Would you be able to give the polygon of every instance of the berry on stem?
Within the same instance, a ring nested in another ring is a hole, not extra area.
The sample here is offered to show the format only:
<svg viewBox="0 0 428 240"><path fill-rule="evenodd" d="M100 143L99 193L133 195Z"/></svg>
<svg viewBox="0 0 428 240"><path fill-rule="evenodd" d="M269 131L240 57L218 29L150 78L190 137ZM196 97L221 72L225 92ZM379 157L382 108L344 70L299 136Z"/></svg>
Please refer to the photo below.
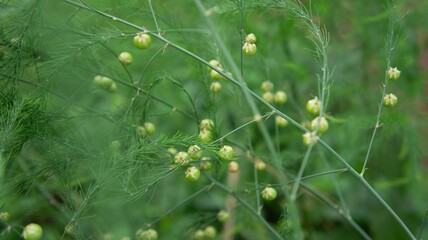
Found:
<svg viewBox="0 0 428 240"><path fill-rule="evenodd" d="M257 40L256 36L252 33L251 33L247 35L245 39L246 42L253 44L255 44Z"/></svg>
<svg viewBox="0 0 428 240"><path fill-rule="evenodd" d="M42 227L38 224L34 223L31 223L24 228L22 235L25 240L37 240L41 239L42 235L43 235L43 231Z"/></svg>
<svg viewBox="0 0 428 240"><path fill-rule="evenodd" d="M263 198L264 199L268 201L270 201L274 200L277 196L277 192L274 188L270 187L266 187L261 193Z"/></svg>
<svg viewBox="0 0 428 240"><path fill-rule="evenodd" d="M398 70L397 67L394 67L393 69L391 66L387 72L388 78L391 80L396 80L400 77L401 71Z"/></svg>
<svg viewBox="0 0 428 240"><path fill-rule="evenodd" d="M193 145L188 148L188 153L187 151L188 155L194 160L197 160L201 158L203 154L203 152L201 148L197 145Z"/></svg>
<svg viewBox="0 0 428 240"><path fill-rule="evenodd" d="M187 168L185 172L185 176L187 180L191 182L195 182L199 180L201 174L199 169L193 166L188 168Z"/></svg>
<svg viewBox="0 0 428 240"><path fill-rule="evenodd" d="M212 82L210 86L210 91L214 93L217 93L221 91L222 87L221 83L217 82Z"/></svg>
<svg viewBox="0 0 428 240"><path fill-rule="evenodd" d="M228 211L224 210L220 210L222 211L219 211L217 215L217 219L222 223L223 223L229 220L231 216L231 215Z"/></svg>
<svg viewBox="0 0 428 240"><path fill-rule="evenodd" d="M234 173L238 171L239 169L239 164L235 161L231 161L228 165L228 171L232 173Z"/></svg>
<svg viewBox="0 0 428 240"><path fill-rule="evenodd" d="M315 115L319 115L321 107L321 101L317 98L319 97L314 97L314 98L308 101L306 105L306 109L310 114Z"/></svg>
<svg viewBox="0 0 428 240"><path fill-rule="evenodd" d="M286 127L289 123L287 120L280 116L276 116L275 119L276 125L280 128Z"/></svg>
<svg viewBox="0 0 428 240"><path fill-rule="evenodd" d="M307 132L302 136L303 138L303 143L307 146L309 146L311 144L316 144L318 140L319 137L314 133L316 132Z"/></svg>
<svg viewBox="0 0 428 240"><path fill-rule="evenodd" d="M234 155L234 151L233 147L232 147L228 145L225 145L219 150L218 155L224 160L225 160L229 161L233 159Z"/></svg>
<svg viewBox="0 0 428 240"><path fill-rule="evenodd" d="M136 233L136 239L139 240L157 240L158 238L158 234L156 230L152 229L142 230L144 229L138 229Z"/></svg>
<svg viewBox="0 0 428 240"><path fill-rule="evenodd" d="M247 56L254 56L256 53L257 52L257 48L255 44L247 42L245 42L243 46L243 53Z"/></svg>
<svg viewBox="0 0 428 240"><path fill-rule="evenodd" d="M398 99L394 94L390 93L391 94L386 94L383 100L383 104L388 107L392 107L396 105L398 101Z"/></svg>
<svg viewBox="0 0 428 240"><path fill-rule="evenodd" d="M181 164L183 166L187 166L189 163L189 154L186 152L181 151L177 153L174 158L175 159L174 163L177 164Z"/></svg>
<svg viewBox="0 0 428 240"><path fill-rule="evenodd" d="M311 125L311 130L314 131L318 129L319 134L320 133L324 133L328 130L329 126L328 122L325 117L320 117L322 118L317 117L316 118L312 120Z"/></svg>
<svg viewBox="0 0 428 240"><path fill-rule="evenodd" d="M118 58L121 63L125 65L128 65L132 63L133 59L132 55L128 52L123 52L119 54Z"/></svg>
<svg viewBox="0 0 428 240"><path fill-rule="evenodd" d="M152 41L151 36L149 34L145 33L139 33L134 37L133 41L135 46L139 49L146 49L151 46Z"/></svg>
<svg viewBox="0 0 428 240"><path fill-rule="evenodd" d="M261 86L261 90L264 92L268 92L272 90L274 85L273 84L273 83L269 81L265 81L263 82L262 82Z"/></svg>
<svg viewBox="0 0 428 240"><path fill-rule="evenodd" d="M262 97L266 102L271 103L273 102L274 98L274 97L273 93L269 92L264 92L266 93L263 93Z"/></svg>
<svg viewBox="0 0 428 240"><path fill-rule="evenodd" d="M286 103L286 102L288 98L287 99L287 94L283 91L277 91L274 96L274 100L277 104L281 105L285 103Z"/></svg>

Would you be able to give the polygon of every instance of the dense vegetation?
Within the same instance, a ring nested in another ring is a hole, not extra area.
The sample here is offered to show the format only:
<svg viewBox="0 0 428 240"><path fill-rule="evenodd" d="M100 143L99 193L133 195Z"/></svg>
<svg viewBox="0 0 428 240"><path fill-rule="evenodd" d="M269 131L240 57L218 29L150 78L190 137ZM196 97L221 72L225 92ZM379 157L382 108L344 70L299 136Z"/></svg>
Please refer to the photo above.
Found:
<svg viewBox="0 0 428 240"><path fill-rule="evenodd" d="M71 0L2 0L0 11L0 239L45 239L372 239L424 239L428 237L426 228L428 189L428 154L424 151L428 143L428 73L428 36L426 14L428 1L309 1L279 0L163 1Z"/></svg>

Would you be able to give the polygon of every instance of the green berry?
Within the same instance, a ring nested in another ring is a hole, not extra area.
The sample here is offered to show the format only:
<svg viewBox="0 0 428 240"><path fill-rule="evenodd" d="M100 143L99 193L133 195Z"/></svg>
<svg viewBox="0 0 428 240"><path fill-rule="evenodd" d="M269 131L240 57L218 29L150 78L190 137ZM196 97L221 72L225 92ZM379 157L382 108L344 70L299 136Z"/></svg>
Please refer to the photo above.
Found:
<svg viewBox="0 0 428 240"><path fill-rule="evenodd" d="M43 230L41 226L35 223L31 223L24 228L22 235L25 240L40 240L43 234Z"/></svg>
<svg viewBox="0 0 428 240"><path fill-rule="evenodd" d="M274 188L270 187L266 187L261 193L263 198L264 199L268 201L270 201L274 200L277 196L277 192Z"/></svg>
<svg viewBox="0 0 428 240"><path fill-rule="evenodd" d="M197 160L201 158L203 154L203 152L201 148L197 145L193 145L188 148L188 153L187 151L188 155L194 160Z"/></svg>
<svg viewBox="0 0 428 240"><path fill-rule="evenodd" d="M221 91L222 87L221 83L217 82L212 82L210 86L210 91L214 93L217 93Z"/></svg>
<svg viewBox="0 0 428 240"><path fill-rule="evenodd" d="M274 85L273 84L273 83L269 81L265 81L263 82L262 82L261 86L261 90L264 92L268 92L272 90Z"/></svg>
<svg viewBox="0 0 428 240"><path fill-rule="evenodd" d="M185 172L185 176L187 180L191 182L195 182L199 180L201 174L199 169L193 166L188 168L187 168Z"/></svg>
<svg viewBox="0 0 428 240"><path fill-rule="evenodd" d="M202 143L208 143L212 142L214 137L211 131L206 129L202 129L199 133L198 137L199 139Z"/></svg>
<svg viewBox="0 0 428 240"><path fill-rule="evenodd" d="M214 80L219 80L223 79L223 76L219 73L216 71L212 69L210 71L210 77Z"/></svg>
<svg viewBox="0 0 428 240"><path fill-rule="evenodd" d="M321 107L321 101L316 97L308 101L306 105L306 109L310 114L315 115L319 115Z"/></svg>
<svg viewBox="0 0 428 240"><path fill-rule="evenodd" d="M151 36L149 34L145 33L138 33L134 38L134 40L133 41L135 46L139 49L146 49L151 46L152 41Z"/></svg>
<svg viewBox="0 0 428 240"><path fill-rule="evenodd" d="M218 220L223 223L229 220L231 216L231 215L228 211L222 210L218 212L217 217Z"/></svg>
<svg viewBox="0 0 428 240"><path fill-rule="evenodd" d="M231 146L225 145L219 150L218 155L224 160L225 160L229 161L233 159L234 155L234 150Z"/></svg>
<svg viewBox="0 0 428 240"><path fill-rule="evenodd" d="M266 93L263 93L262 97L266 102L271 103L273 102L274 98L274 97L273 93L269 92L264 92Z"/></svg>
<svg viewBox="0 0 428 240"><path fill-rule="evenodd" d="M93 84L98 87L105 90L110 91L115 91L117 88L115 82L111 79L107 77L99 75L98 75L94 77Z"/></svg>
<svg viewBox="0 0 428 240"><path fill-rule="evenodd" d="M200 162L200 169L204 171L208 171L208 170L212 169L212 165L211 160L209 157L203 157Z"/></svg>
<svg viewBox="0 0 428 240"><path fill-rule="evenodd" d="M228 165L228 171L232 173L234 173L238 171L239 169L239 164L235 161L231 161Z"/></svg>
<svg viewBox="0 0 428 240"><path fill-rule="evenodd" d="M387 72L388 78L391 80L396 80L400 77L401 71L398 70L397 67L394 67L393 69L391 66Z"/></svg>
<svg viewBox="0 0 428 240"><path fill-rule="evenodd" d="M132 63L133 59L132 55L128 52L123 52L119 54L118 58L121 63L125 65L128 65Z"/></svg>
<svg viewBox="0 0 428 240"><path fill-rule="evenodd" d="M247 42L245 42L242 49L243 49L243 53L247 56L254 56L256 54L257 50L257 48L255 44Z"/></svg>
<svg viewBox="0 0 428 240"><path fill-rule="evenodd" d="M213 239L215 238L217 233L216 229L212 226L207 226L204 230L204 236L209 239Z"/></svg>
<svg viewBox="0 0 428 240"><path fill-rule="evenodd" d="M193 239L197 240L201 240L204 239L205 235L203 230L200 229L198 230L193 233Z"/></svg>
<svg viewBox="0 0 428 240"><path fill-rule="evenodd" d="M318 140L318 136L313 132L305 132L307 133L303 134L303 143L307 146L309 146L311 144L316 144Z"/></svg>
<svg viewBox="0 0 428 240"><path fill-rule="evenodd" d="M152 135L155 132L156 128L154 124L151 122L145 122L144 125L145 130L146 128L146 132L148 135Z"/></svg>
<svg viewBox="0 0 428 240"><path fill-rule="evenodd" d="M181 151L177 153L174 158L175 161L173 162L176 164L181 164L183 166L187 166L189 163L189 159L190 157L188 153L186 152Z"/></svg>
<svg viewBox="0 0 428 240"><path fill-rule="evenodd" d="M167 151L170 155L175 156L177 153L178 152L176 148L171 148L173 147L169 148L168 147Z"/></svg>
<svg viewBox="0 0 428 240"><path fill-rule="evenodd" d="M394 94L390 93L391 94L386 94L383 100L383 104L388 107L392 107L396 105L398 101L398 99Z"/></svg>
<svg viewBox="0 0 428 240"><path fill-rule="evenodd" d="M329 127L328 121L327 121L325 117L320 117L322 118L317 117L316 118L312 120L311 125L311 130L314 131L318 130L319 133L323 133L327 131Z"/></svg>
<svg viewBox="0 0 428 240"><path fill-rule="evenodd" d="M266 163L263 161L259 159L257 159L255 163L256 167L256 168L258 171L262 171L266 169Z"/></svg>
<svg viewBox="0 0 428 240"><path fill-rule="evenodd" d="M145 230L139 229L136 233L136 239L139 240L156 240L158 239L158 235L157 231L153 229L149 229Z"/></svg>
<svg viewBox="0 0 428 240"><path fill-rule="evenodd" d="M280 128L286 127L289 123L287 120L280 116L276 116L275 119L276 125Z"/></svg>
<svg viewBox="0 0 428 240"><path fill-rule="evenodd" d="M209 63L211 65L215 67L216 68L221 69L222 67L219 61L212 59L214 60L210 60ZM207 66L207 70L210 71L213 69L209 66Z"/></svg>
<svg viewBox="0 0 428 240"><path fill-rule="evenodd" d="M200 122L199 127L202 130L212 130L214 127L214 122L210 119L204 119Z"/></svg>
<svg viewBox="0 0 428 240"><path fill-rule="evenodd" d="M288 98L286 93L283 91L277 91L274 96L274 100L277 104L281 105L285 103L286 103Z"/></svg>
<svg viewBox="0 0 428 240"><path fill-rule="evenodd" d="M255 44L257 40L256 36L252 33L251 33L247 35L245 39L245 41L251 44Z"/></svg>

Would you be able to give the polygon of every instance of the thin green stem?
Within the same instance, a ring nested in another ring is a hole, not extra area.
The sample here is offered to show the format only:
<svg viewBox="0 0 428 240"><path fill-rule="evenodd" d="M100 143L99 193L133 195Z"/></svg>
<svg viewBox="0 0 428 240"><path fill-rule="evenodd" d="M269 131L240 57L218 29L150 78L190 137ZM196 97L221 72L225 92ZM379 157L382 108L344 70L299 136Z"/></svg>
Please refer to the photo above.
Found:
<svg viewBox="0 0 428 240"><path fill-rule="evenodd" d="M160 34L160 29L158 25L157 19L156 18L155 13L152 6L152 0L148 0L149 5L151 13L152 13L153 18L158 34Z"/></svg>
<svg viewBox="0 0 428 240"><path fill-rule="evenodd" d="M420 240L422 240L422 236L425 226L425 225L427 221L428 213L428 209L425 213L423 220L421 224L421 226L419 232L417 236L419 237L416 237Z"/></svg>

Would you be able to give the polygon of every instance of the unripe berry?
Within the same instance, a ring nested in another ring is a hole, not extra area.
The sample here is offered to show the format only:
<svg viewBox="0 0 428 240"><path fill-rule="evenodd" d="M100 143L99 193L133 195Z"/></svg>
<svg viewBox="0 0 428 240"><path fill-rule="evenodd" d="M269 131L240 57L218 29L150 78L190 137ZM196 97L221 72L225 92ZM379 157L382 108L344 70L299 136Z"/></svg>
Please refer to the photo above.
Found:
<svg viewBox="0 0 428 240"><path fill-rule="evenodd" d="M188 148L188 153L187 151L188 155L194 160L197 160L201 158L203 154L203 152L201 148L197 145L193 145Z"/></svg>
<svg viewBox="0 0 428 240"><path fill-rule="evenodd" d="M234 173L238 171L239 169L239 164L235 161L231 161L228 165L228 171L232 173Z"/></svg>
<svg viewBox="0 0 428 240"><path fill-rule="evenodd" d="M136 233L136 239L139 240L156 240L158 239L158 235L157 231L153 229L149 229L145 230L139 229Z"/></svg>
<svg viewBox="0 0 428 240"><path fill-rule="evenodd" d="M178 152L176 148L171 148L173 147L169 148L168 147L167 151L170 155L175 156L177 153Z"/></svg>
<svg viewBox="0 0 428 240"><path fill-rule="evenodd" d="M257 49L256 45L251 43L245 42L243 46L243 53L247 56L254 56L256 54L257 50Z"/></svg>
<svg viewBox="0 0 428 240"><path fill-rule="evenodd" d="M156 129L155 125L151 122L146 122L144 123L144 127L146 131L146 132L148 135L152 135L154 133Z"/></svg>
<svg viewBox="0 0 428 240"><path fill-rule="evenodd" d="M93 84L98 87L108 91L115 91L117 87L116 86L115 82L111 79L107 77L99 75L98 75L94 77Z"/></svg>
<svg viewBox="0 0 428 240"><path fill-rule="evenodd" d="M122 64L127 65L131 64L133 60L133 59L132 55L128 52L122 52L118 57L119 60Z"/></svg>
<svg viewBox="0 0 428 240"><path fill-rule="evenodd" d="M394 94L390 93L391 94L386 94L383 100L384 105L388 107L392 107L396 105L398 101L398 99Z"/></svg>
<svg viewBox="0 0 428 240"><path fill-rule="evenodd" d="M265 162L259 159L257 159L255 163L256 168L258 171L262 171L266 169L266 165Z"/></svg>
<svg viewBox="0 0 428 240"><path fill-rule="evenodd" d="M209 63L211 65L215 67L216 68L220 68L221 70L221 65L219 61L212 59L214 60L210 60ZM212 70L212 68L208 66L207 65L207 69L208 71Z"/></svg>
<svg viewBox="0 0 428 240"><path fill-rule="evenodd" d="M215 238L217 233L215 228L212 226L207 226L204 230L204 236L209 239L213 239Z"/></svg>
<svg viewBox="0 0 428 240"><path fill-rule="evenodd" d="M320 117L322 118L317 117L316 118L312 120L311 125L311 130L314 131L318 129L319 134L320 133L323 133L327 131L329 127L329 126L328 122L325 117Z"/></svg>
<svg viewBox="0 0 428 240"><path fill-rule="evenodd" d="M264 93L263 93L262 97L266 102L271 103L272 103L274 99L274 95L270 92L266 92Z"/></svg>
<svg viewBox="0 0 428 240"><path fill-rule="evenodd" d="M210 91L214 93L217 93L221 91L222 87L221 83L217 82L212 82L210 86Z"/></svg>
<svg viewBox="0 0 428 240"><path fill-rule="evenodd" d="M200 169L204 171L207 171L211 169L212 167L211 159L208 157L203 157L200 162Z"/></svg>
<svg viewBox="0 0 428 240"><path fill-rule="evenodd" d="M277 192L274 188L270 187L266 187L261 193L263 198L264 199L268 201L270 201L274 200L277 196Z"/></svg>
<svg viewBox="0 0 428 240"><path fill-rule="evenodd" d="M272 90L274 85L273 84L273 83L269 81L265 81L263 82L262 82L261 86L261 90L264 92L268 92Z"/></svg>
<svg viewBox="0 0 428 240"><path fill-rule="evenodd" d="M319 137L313 132L305 132L307 133L303 134L303 143L307 146L309 146L311 143L316 144L317 142Z"/></svg>
<svg viewBox="0 0 428 240"><path fill-rule="evenodd" d="M311 114L315 115L319 115L321 107L321 101L316 97L314 97L314 98L308 101L306 105L306 110Z"/></svg>
<svg viewBox="0 0 428 240"><path fill-rule="evenodd" d="M0 215L0 219L4 221L5 222L9 221L10 217L10 214L7 212L1 212Z"/></svg>
<svg viewBox="0 0 428 240"><path fill-rule="evenodd" d="M219 80L223 79L223 76L219 73L216 71L212 69L210 71L210 77L214 80ZM220 67L219 69L221 70Z"/></svg>
<svg viewBox="0 0 428 240"><path fill-rule="evenodd" d="M35 223L31 223L24 228L22 235L25 240L40 240L43 234L43 230L41 226Z"/></svg>
<svg viewBox="0 0 428 240"><path fill-rule="evenodd" d="M223 223L229 220L231 216L229 212L224 210L222 210L218 212L217 217L218 220Z"/></svg>
<svg viewBox="0 0 428 240"><path fill-rule="evenodd" d="M218 155L224 160L225 160L229 161L233 159L234 155L234 150L231 146L225 145L219 150Z"/></svg>
<svg viewBox="0 0 428 240"><path fill-rule="evenodd" d="M197 168L193 166L188 168L187 168L185 172L185 176L187 180L191 182L195 182L199 180L200 176L200 170Z"/></svg>
<svg viewBox="0 0 428 240"><path fill-rule="evenodd" d="M201 240L204 239L205 235L203 230L199 229L200 230L195 231L193 235L193 239L197 240Z"/></svg>
<svg viewBox="0 0 428 240"><path fill-rule="evenodd" d="M134 40L133 41L135 46L139 49L146 49L151 46L152 41L151 36L149 34L145 33L138 33L134 38Z"/></svg>
<svg viewBox="0 0 428 240"><path fill-rule="evenodd" d="M200 141L204 143L208 143L212 142L214 137L211 131L206 129L202 129L199 133L198 137Z"/></svg>
<svg viewBox="0 0 428 240"><path fill-rule="evenodd" d="M280 128L286 127L289 123L287 120L280 116L276 116L275 119L276 125Z"/></svg>
<svg viewBox="0 0 428 240"><path fill-rule="evenodd" d="M177 153L174 158L175 159L174 163L177 164L182 164L180 165L185 166L189 164L189 154L186 152L181 151Z"/></svg>
<svg viewBox="0 0 428 240"><path fill-rule="evenodd" d="M251 33L247 35L245 39L245 41L252 44L256 43L257 40L255 35L252 33Z"/></svg>
<svg viewBox="0 0 428 240"><path fill-rule="evenodd" d="M391 66L387 72L388 78L391 80L396 80L400 77L401 71L398 70L397 67L394 67L393 69Z"/></svg>
<svg viewBox="0 0 428 240"><path fill-rule="evenodd" d="M210 119L204 119L200 122L199 127L202 130L212 130L214 127L214 122Z"/></svg>
<svg viewBox="0 0 428 240"><path fill-rule="evenodd" d="M274 100L277 104L281 105L285 103L286 103L286 102L288 98L287 99L287 94L283 91L277 91L274 96Z"/></svg>

